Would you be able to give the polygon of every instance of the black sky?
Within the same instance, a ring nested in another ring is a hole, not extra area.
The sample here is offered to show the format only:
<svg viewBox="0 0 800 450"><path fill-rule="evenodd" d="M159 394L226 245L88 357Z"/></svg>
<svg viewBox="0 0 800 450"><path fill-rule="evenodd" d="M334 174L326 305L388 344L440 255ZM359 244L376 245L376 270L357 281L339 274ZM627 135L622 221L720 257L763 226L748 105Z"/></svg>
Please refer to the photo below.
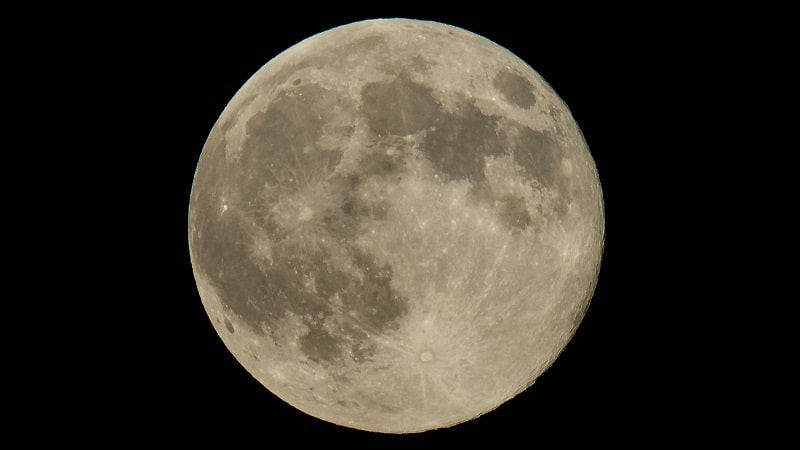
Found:
<svg viewBox="0 0 800 450"><path fill-rule="evenodd" d="M151 10L110 15L106 20L72 30L68 44L53 40L61 70L77 71L65 104L84 106L103 124L101 152L86 159L98 167L90 183L76 179L75 184L110 209L94 221L88 235L105 243L90 263L102 278L93 282L86 309L94 328L81 330L82 350L95 365L80 372L80 393L69 399L91 405L86 421L118 435L147 440L161 435L174 440L234 437L258 444L290 439L300 444L339 443L357 448L423 448L429 444L455 448L476 444L535 446L537 442L571 444L680 442L698 430L711 439L706 416L716 414L724 403L717 381L705 370L718 353L711 343L694 344L702 305L713 291L703 271L703 259L715 251L714 231L705 219L718 208L696 187L707 174L706 158L696 154L710 139L701 128L715 119L707 105L716 99L719 80L707 68L728 55L727 29L707 35L708 23L719 17L686 11L540 10L503 9L500 4L443 13L424 8L344 9L314 13L312 7L297 7L291 12L221 8L199 11L199 16ZM435 20L475 32L512 51L542 75L568 105L586 139L600 175L606 210L606 246L596 293L582 325L559 359L531 388L487 415L454 428L407 436L376 435L334 426L299 412L270 394L233 359L210 325L194 285L188 251L187 218L192 176L206 137L228 101L253 73L283 50L309 36L357 20L393 17ZM708 242L708 246L686 245L688 240Z"/></svg>

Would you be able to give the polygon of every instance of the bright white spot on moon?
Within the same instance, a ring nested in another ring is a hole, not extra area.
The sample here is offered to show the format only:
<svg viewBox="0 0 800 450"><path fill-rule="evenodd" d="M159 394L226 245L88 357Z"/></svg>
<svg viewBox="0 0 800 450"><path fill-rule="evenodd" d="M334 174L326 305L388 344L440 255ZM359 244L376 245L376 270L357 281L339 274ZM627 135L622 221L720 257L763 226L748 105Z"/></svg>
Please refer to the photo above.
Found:
<svg viewBox="0 0 800 450"><path fill-rule="evenodd" d="M567 158L563 158L561 162L562 170L564 174L568 176L572 174L573 170L572 164L570 160Z"/></svg>
<svg viewBox="0 0 800 450"><path fill-rule="evenodd" d="M313 212L310 207L304 206L301 210L298 217L298 220L302 222L306 222L311 219L313 215Z"/></svg>
<svg viewBox="0 0 800 450"><path fill-rule="evenodd" d="M427 351L423 351L420 356L420 359L424 362L429 362L433 359L433 355L431 352Z"/></svg>

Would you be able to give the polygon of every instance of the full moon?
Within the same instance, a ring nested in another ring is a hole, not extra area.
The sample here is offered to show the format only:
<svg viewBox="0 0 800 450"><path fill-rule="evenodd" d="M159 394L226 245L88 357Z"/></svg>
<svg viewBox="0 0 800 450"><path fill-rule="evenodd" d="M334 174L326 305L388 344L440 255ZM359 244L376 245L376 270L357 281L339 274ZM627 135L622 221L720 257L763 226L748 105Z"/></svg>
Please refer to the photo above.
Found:
<svg viewBox="0 0 800 450"><path fill-rule="evenodd" d="M596 285L604 243L604 213L600 183L590 151L569 109L540 75L512 53L485 38L456 27L428 21L394 19L357 22L317 34L284 51L257 71L228 103L206 140L194 177L189 206L188 233L191 262L201 301L217 333L238 362L267 389L290 405L314 417L343 426L382 433L412 433L456 425L489 412L529 387L557 358L576 331L588 307Z"/></svg>

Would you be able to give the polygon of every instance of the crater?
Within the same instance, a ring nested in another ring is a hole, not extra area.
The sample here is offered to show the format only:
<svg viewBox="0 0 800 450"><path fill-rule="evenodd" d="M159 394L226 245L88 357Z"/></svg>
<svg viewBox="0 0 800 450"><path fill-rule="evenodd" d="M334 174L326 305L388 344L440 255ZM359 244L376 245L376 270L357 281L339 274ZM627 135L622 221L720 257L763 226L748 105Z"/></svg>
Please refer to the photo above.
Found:
<svg viewBox="0 0 800 450"><path fill-rule="evenodd" d="M234 333L235 330L233 325L227 317L224 320L224 324L229 333Z"/></svg>
<svg viewBox="0 0 800 450"><path fill-rule="evenodd" d="M424 362L429 362L433 360L434 358L433 354L429 351L423 351L420 355L420 360Z"/></svg>
<svg viewBox="0 0 800 450"><path fill-rule="evenodd" d="M358 402L350 400L337 400L337 403L341 406L347 408L358 408L361 406Z"/></svg>
<svg viewBox="0 0 800 450"><path fill-rule="evenodd" d="M519 75L507 72L500 72L493 78L493 85L502 95L505 100L519 107L527 109L531 107L535 104L536 100L534 93L534 87L527 79Z"/></svg>

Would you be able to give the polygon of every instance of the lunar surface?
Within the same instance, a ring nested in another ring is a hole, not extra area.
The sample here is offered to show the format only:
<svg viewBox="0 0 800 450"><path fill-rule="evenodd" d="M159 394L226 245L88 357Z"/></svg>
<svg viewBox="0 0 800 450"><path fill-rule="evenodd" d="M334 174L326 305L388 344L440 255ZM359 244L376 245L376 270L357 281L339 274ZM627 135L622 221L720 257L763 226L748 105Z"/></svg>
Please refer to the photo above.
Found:
<svg viewBox="0 0 800 450"><path fill-rule="evenodd" d="M604 217L601 189L593 160L569 109L535 71L504 48L468 31L434 22L395 19L357 22L310 37L274 58L251 77L228 104L209 135L196 170L189 207L189 246L194 274L203 304L222 341L247 371L274 394L305 413L342 426L384 433L417 432L454 425L491 411L528 387L552 364L574 334L587 309L596 284L604 241Z"/></svg>

